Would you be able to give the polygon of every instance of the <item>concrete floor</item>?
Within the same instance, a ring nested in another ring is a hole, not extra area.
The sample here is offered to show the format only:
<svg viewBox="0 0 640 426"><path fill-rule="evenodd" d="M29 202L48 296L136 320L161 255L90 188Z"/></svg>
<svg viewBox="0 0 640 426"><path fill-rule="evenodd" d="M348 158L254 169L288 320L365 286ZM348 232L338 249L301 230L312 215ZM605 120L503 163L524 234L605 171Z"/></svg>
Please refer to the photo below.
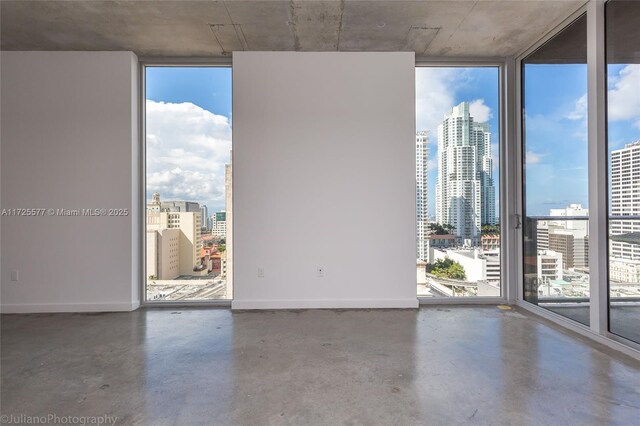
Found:
<svg viewBox="0 0 640 426"><path fill-rule="evenodd" d="M105 314L2 315L1 334L1 410L3 415L31 415L118 416L118 424L171 425L207 424L264 425L412 425L417 424L440 425L640 425L640 363L521 311L502 311L494 307L430 307L417 310L392 310L231 312L224 309L161 309Z"/></svg>
<svg viewBox="0 0 640 426"><path fill-rule="evenodd" d="M614 305L610 311L610 331L613 333L635 342L640 343L640 306L616 306ZM540 303L540 306L567 317L588 326L590 321L589 317L590 313L588 304L581 306L565 307L560 304L556 304L552 306L546 306Z"/></svg>

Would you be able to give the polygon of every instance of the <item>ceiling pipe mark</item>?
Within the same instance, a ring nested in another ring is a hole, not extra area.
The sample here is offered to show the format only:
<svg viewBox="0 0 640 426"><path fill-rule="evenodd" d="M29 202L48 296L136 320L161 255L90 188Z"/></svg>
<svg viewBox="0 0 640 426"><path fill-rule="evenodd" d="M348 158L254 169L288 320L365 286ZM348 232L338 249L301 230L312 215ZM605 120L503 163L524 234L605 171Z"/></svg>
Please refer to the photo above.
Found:
<svg viewBox="0 0 640 426"><path fill-rule="evenodd" d="M297 30L297 21L296 10L297 6L296 6L294 1L290 0L289 4L290 10L291 19L289 23L292 30L293 37L294 41L294 51L300 51L300 42Z"/></svg>
<svg viewBox="0 0 640 426"><path fill-rule="evenodd" d="M426 52L433 42L438 35L442 27L437 27L434 35L433 36L425 46L425 47L422 52L423 55L427 54L426 53Z"/></svg>
<svg viewBox="0 0 640 426"><path fill-rule="evenodd" d="M238 50L248 50L248 45L241 24L208 24L216 41L220 46L223 55L227 55Z"/></svg>
<svg viewBox="0 0 640 426"><path fill-rule="evenodd" d="M248 43L241 24L233 24L234 29L236 33L236 35L244 51L250 50L249 47Z"/></svg>
<svg viewBox="0 0 640 426"><path fill-rule="evenodd" d="M401 50L406 51L413 51L418 54L424 54L435 38L441 29L441 27L411 26L407 32L404 45Z"/></svg>
<svg viewBox="0 0 640 426"><path fill-rule="evenodd" d="M344 8L345 6L344 0L340 0L340 15L338 27L337 41L336 46L336 51L340 51L340 45L341 35L343 23Z"/></svg>
<svg viewBox="0 0 640 426"><path fill-rule="evenodd" d="M224 1L220 3L222 3L227 13L228 19L229 17L229 22L233 24L234 22L233 18L232 17L225 1Z"/></svg>
<svg viewBox="0 0 640 426"><path fill-rule="evenodd" d="M470 16L480 0L476 0L475 2L469 11L462 19L458 24L455 29L450 35L447 40L448 41L456 34L459 29L469 16Z"/></svg>
<svg viewBox="0 0 640 426"><path fill-rule="evenodd" d="M219 46L221 51L222 56L223 55L227 55L230 53L225 51L224 47L220 41L217 35L218 27L222 24L209 24L209 27L212 34L215 40Z"/></svg>

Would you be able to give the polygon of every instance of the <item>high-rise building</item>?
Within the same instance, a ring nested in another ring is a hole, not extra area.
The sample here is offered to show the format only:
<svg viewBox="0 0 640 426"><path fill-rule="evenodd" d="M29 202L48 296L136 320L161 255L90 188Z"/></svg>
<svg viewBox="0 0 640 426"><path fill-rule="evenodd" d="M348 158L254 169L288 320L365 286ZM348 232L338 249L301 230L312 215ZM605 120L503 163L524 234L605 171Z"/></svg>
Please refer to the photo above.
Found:
<svg viewBox="0 0 640 426"><path fill-rule="evenodd" d="M233 201L232 203L233 197L232 191L233 185L232 179L233 175L232 169L233 171L231 160L230 163L225 165L225 205L226 213L225 217L226 225L226 232L225 241L226 249L224 252L224 270L221 274L226 278L226 297L230 299L233 298ZM230 159L234 158L231 151L230 155Z"/></svg>
<svg viewBox="0 0 640 426"><path fill-rule="evenodd" d="M586 217L589 213L588 209L583 207L582 204L577 203L573 203L568 205L567 207L554 209L550 209L550 216L572 217L579 216Z"/></svg>
<svg viewBox="0 0 640 426"><path fill-rule="evenodd" d="M428 131L419 131L416 135L416 231L417 259L426 260L428 256L429 245L428 234L429 236L428 210Z"/></svg>
<svg viewBox="0 0 640 426"><path fill-rule="evenodd" d="M574 238L572 234L567 232L557 231L549 234L549 249L555 252L562 254L563 262L562 267L566 270L574 267L575 260L574 257Z"/></svg>
<svg viewBox="0 0 640 426"><path fill-rule="evenodd" d="M627 144L622 149L611 151L611 216L640 216L640 176L637 172L640 168L640 140ZM610 254L611 260L625 259L640 262L640 245L635 242L638 238L627 238L631 235L640 232L640 220L634 219L611 219L609 223L610 241Z"/></svg>
<svg viewBox="0 0 640 426"><path fill-rule="evenodd" d="M212 220L212 235L222 238L226 238L226 233L227 229L226 222L226 216L227 216L225 211L216 212L211 218Z"/></svg>
<svg viewBox="0 0 640 426"><path fill-rule="evenodd" d="M555 217L589 217L589 210L580 204L569 204L566 208L550 209L549 215ZM588 220L569 220L555 221L550 222L557 226L565 229L578 230L583 230L588 237Z"/></svg>
<svg viewBox="0 0 640 426"><path fill-rule="evenodd" d="M202 205L201 207L200 205L200 210L202 222L202 228L205 229L211 229L211 222L210 224L211 219L209 216L208 212L208 208L206 205Z"/></svg>
<svg viewBox="0 0 640 426"><path fill-rule="evenodd" d="M481 224L495 224L495 189L493 181L490 134L488 124L475 122L470 114L468 102L462 102L445 114L443 122L438 126L438 177L436 187L436 223L452 225L455 229L454 233L459 240L469 240L475 245L479 244L481 228Z"/></svg>

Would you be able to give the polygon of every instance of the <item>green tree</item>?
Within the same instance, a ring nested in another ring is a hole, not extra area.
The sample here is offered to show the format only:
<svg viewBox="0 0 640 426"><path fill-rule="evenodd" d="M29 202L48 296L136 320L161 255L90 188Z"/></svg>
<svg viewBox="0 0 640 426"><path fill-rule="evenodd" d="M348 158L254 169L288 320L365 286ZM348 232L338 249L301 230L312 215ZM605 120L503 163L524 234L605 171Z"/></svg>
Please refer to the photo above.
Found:
<svg viewBox="0 0 640 426"><path fill-rule="evenodd" d="M438 259L432 264L427 264L427 272L438 277L443 278L455 279L462 280L466 280L466 274L464 269L460 263L453 260L448 257L443 258L445 259Z"/></svg>
<svg viewBox="0 0 640 426"><path fill-rule="evenodd" d="M451 234L454 229L455 231L455 227L451 225L447 224L430 223L429 226L430 231L432 231L432 234L439 235L444 235Z"/></svg>
<svg viewBox="0 0 640 426"><path fill-rule="evenodd" d="M499 235L500 233L500 225L498 224L493 225L487 224L483 224L481 227L481 234L484 235Z"/></svg>

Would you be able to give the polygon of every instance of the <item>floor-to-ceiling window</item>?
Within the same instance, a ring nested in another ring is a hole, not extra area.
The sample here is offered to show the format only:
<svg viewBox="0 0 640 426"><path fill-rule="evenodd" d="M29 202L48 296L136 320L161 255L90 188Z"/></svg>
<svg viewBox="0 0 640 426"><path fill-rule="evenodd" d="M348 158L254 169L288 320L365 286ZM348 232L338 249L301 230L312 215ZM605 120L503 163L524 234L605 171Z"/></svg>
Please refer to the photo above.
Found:
<svg viewBox="0 0 640 426"><path fill-rule="evenodd" d="M145 66L144 71L145 82L146 176L146 240L145 300L150 302L159 301L196 301L232 298L231 273L231 121L231 68L206 66L183 67L177 66Z"/></svg>
<svg viewBox="0 0 640 426"><path fill-rule="evenodd" d="M587 29L586 14L577 19L522 60L521 76L522 80L523 166L523 247L524 299L585 324L589 325L589 227L587 129Z"/></svg>
<svg viewBox="0 0 640 426"><path fill-rule="evenodd" d="M416 245L417 293L419 297L499 297L501 293L501 247L499 203L500 195L499 162L500 148L500 68L495 66L458 67L420 66L416 69Z"/></svg>
<svg viewBox="0 0 640 426"><path fill-rule="evenodd" d="M640 343L640 29L639 25L640 11L640 2L614 0L605 5L605 16L608 87L608 147L609 181L609 324L610 332Z"/></svg>

